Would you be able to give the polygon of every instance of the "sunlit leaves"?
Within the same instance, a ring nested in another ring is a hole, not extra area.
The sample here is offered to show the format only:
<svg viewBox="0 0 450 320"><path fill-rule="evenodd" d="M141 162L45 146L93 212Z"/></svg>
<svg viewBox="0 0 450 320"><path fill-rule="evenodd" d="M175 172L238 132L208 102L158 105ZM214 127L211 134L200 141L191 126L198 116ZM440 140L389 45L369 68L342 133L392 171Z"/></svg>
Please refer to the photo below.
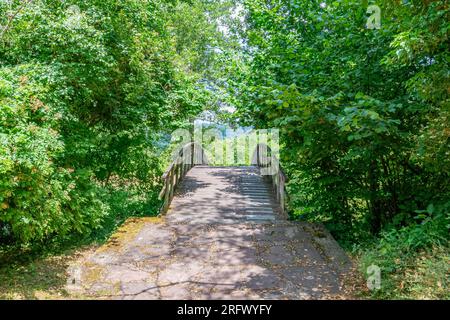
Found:
<svg viewBox="0 0 450 320"><path fill-rule="evenodd" d="M197 1L191 6L182 1L122 0L118 1L82 0L71 1L35 0L22 7L23 1L13 1L13 7L3 11L5 3L1 1L0 24L5 25L12 13L16 12L0 42L0 243L6 233L18 243L28 243L56 236L64 237L74 232L84 234L102 225L102 221L111 211L122 216L134 214L156 214L158 204L155 196L159 191L158 179L163 163L160 146L163 135L174 127L187 123L206 106L209 97L204 86L198 82L209 57L208 52L203 52L197 57L197 51L205 49L211 42L215 35L205 16L206 2ZM135 198L124 208L110 201L105 191L118 192L125 196L121 203L127 203L127 195Z"/></svg>
<svg viewBox="0 0 450 320"><path fill-rule="evenodd" d="M283 164L293 178L289 187L293 193L291 205L294 214L301 213L301 217L321 217L334 230L352 229L353 234L363 235L365 230L377 232L404 209L409 216L413 207L421 206L432 198L440 199L450 191L439 188L450 172L445 169L439 174L429 175L440 167L434 158L445 167L447 163L445 156L449 149L446 135L448 122L448 24L444 18L447 8L443 1L402 3L387 0L377 2L381 9L381 29L368 30L365 26L369 2L351 1L324 1L325 5L321 5L321 1L270 1L248 0L244 2L248 15L247 26L248 54L247 63L250 69L244 77L240 77L238 117L257 127L280 127L285 145L281 152ZM438 190L434 196L423 188L424 179Z"/></svg>

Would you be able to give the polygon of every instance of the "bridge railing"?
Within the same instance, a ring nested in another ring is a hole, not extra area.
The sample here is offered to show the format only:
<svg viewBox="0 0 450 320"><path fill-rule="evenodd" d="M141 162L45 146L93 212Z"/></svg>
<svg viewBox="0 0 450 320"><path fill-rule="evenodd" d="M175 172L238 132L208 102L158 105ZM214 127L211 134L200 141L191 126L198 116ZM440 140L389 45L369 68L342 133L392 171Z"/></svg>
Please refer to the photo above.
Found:
<svg viewBox="0 0 450 320"><path fill-rule="evenodd" d="M159 199L163 201L159 213L161 215L167 213L174 196L174 192L177 186L186 175L190 169L197 165L205 165L209 163L202 147L197 143L190 143L179 149L177 156L163 175L162 174L163 187L159 195Z"/></svg>
<svg viewBox="0 0 450 320"><path fill-rule="evenodd" d="M272 152L271 148L267 144L259 143L256 148L256 165L267 172L266 176L270 177L277 200L280 206L281 212L286 215L286 207L288 196L286 189L286 184L288 179L282 168L279 160Z"/></svg>

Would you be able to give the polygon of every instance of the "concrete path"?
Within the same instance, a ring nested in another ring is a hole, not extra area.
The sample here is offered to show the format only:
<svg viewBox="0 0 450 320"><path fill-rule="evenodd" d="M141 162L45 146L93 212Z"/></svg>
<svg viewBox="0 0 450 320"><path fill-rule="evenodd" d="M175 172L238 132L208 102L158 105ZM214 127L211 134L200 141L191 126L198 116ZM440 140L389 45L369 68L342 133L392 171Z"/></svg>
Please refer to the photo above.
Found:
<svg viewBox="0 0 450 320"><path fill-rule="evenodd" d="M72 294L90 298L107 299L324 299L336 297L340 294L342 277L351 265L342 250L323 227L306 223L288 222L280 215L269 186L253 167L235 168L195 167L188 174L177 192L167 216L161 219L155 218L131 219L114 235L108 243L72 266L67 288Z"/></svg>

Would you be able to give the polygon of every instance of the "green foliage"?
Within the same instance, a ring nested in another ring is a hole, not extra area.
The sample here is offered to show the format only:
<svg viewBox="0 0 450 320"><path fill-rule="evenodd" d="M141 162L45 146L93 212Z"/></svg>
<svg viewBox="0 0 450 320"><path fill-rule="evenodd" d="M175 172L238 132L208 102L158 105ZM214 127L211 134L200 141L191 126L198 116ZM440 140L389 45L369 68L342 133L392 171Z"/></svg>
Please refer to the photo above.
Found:
<svg viewBox="0 0 450 320"><path fill-rule="evenodd" d="M215 34L206 19L200 20L190 30L189 43L182 36L187 27L182 22L188 17L203 17L204 4L200 0L191 6L182 1L153 1L147 0L93 1L77 0L69 3L56 0L20 1L0 2L0 25L5 26L0 33L0 242L30 243L54 237L66 237L74 233L87 234L108 224L116 225L128 215L156 215L158 206L159 178L163 169L160 157L166 136L174 128L190 122L205 106L209 95L199 80L210 56L205 45Z"/></svg>
<svg viewBox="0 0 450 320"><path fill-rule="evenodd" d="M23 65L16 68L0 68L0 76L2 80L0 99L0 118L2 125L0 129L1 145L0 170L2 179L0 181L0 195L1 211L0 220L11 228L5 230L14 234L18 241L27 242L33 239L42 239L55 234L66 235L73 231L81 233L87 231L94 226L98 226L101 219L108 212L106 206L96 198L98 191L95 185L90 182L90 173L83 169L72 172L66 168L55 166L55 161L64 151L64 143L60 134L55 116L37 97L44 94L47 88L37 82L35 76L44 70L28 65Z"/></svg>
<svg viewBox="0 0 450 320"><path fill-rule="evenodd" d="M433 204L415 216L420 223L407 226L398 229L392 228L383 232L379 240L371 245L360 245L357 252L360 256L360 269L363 274L369 265L378 265L382 271L382 281L380 290L372 292L373 296L379 298L418 298L449 299L448 289L450 285L448 264L450 257L448 238L450 217L449 204L435 210Z"/></svg>
<svg viewBox="0 0 450 320"><path fill-rule="evenodd" d="M243 0L246 18L239 30L243 45L239 54L229 54L225 72L232 75L225 85L237 111L233 119L258 128L279 128L281 143L280 153L283 167L289 177L290 211L292 218L323 222L347 249L358 243L366 243L375 237L381 237L380 245L386 247L380 257L370 260L385 267L392 266L392 257L409 259L407 252L414 258L418 251L437 246L437 253L448 248L448 220L444 224L445 209L441 216L421 216L431 202L435 208L445 207L450 197L450 167L449 102L448 4L444 1L377 1L382 13L381 29L370 30L366 28L368 1L313 1L309 0L277 1Z"/></svg>
<svg viewBox="0 0 450 320"><path fill-rule="evenodd" d="M277 127L281 129L283 165L290 177L291 209L293 217L326 222L330 229L346 243L365 239L379 232L401 216L403 225L413 222L414 211L425 207L429 203L441 204L450 196L448 161L450 146L448 131L448 48L446 44L448 25L444 18L447 8L442 0L428 4L396 4L387 0L380 5L383 13L382 27L378 30L365 29L367 7L357 1L269 1L247 0L242 3L248 11L241 36L246 39L245 54L237 56L232 70L234 74L229 91L237 105L236 119L259 128Z"/></svg>
<svg viewBox="0 0 450 320"><path fill-rule="evenodd" d="M396 267L398 258L440 276L448 249L448 200L450 196L450 128L448 29L448 4L444 1L377 1L382 13L381 30L366 30L368 1L255 0L227 1L191 0L75 0L70 3L58 0L0 1L0 197L0 244L33 245L88 236L103 240L130 215L151 215L157 213L161 173L170 159L171 146L167 135L176 128L189 128L198 114L204 110L218 111L228 104L236 108L236 112L221 114L219 118L259 129L281 128L281 162L289 178L290 210L292 218L324 222L343 245L349 248L356 243L366 244L378 236L375 245L361 248L363 264L374 263L383 266L392 280L397 271L408 277L407 266ZM407 297L412 293L394 289L400 281L393 279L391 289L383 289L386 296L394 292ZM417 260L423 254L436 265L436 269Z"/></svg>

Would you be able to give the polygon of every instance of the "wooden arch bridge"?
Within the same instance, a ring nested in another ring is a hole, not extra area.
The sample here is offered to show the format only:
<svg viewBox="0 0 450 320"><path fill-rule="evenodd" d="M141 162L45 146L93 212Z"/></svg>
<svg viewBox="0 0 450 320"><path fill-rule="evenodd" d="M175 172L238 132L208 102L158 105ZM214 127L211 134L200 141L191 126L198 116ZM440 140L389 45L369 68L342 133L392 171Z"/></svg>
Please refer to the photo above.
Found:
<svg viewBox="0 0 450 320"><path fill-rule="evenodd" d="M285 188L286 178L276 159L265 144L258 144L250 167L224 167L208 166L203 149L190 143L180 150L177 157L163 176L164 186L160 195L162 203L159 218L131 219L104 245L74 263L70 269L71 276L67 288L72 294L90 298L113 299L311 299L348 298L343 295L342 282L350 267L350 262L343 251L323 226L302 222L289 221L285 212L286 193ZM260 173L265 171L271 174L264 176ZM279 170L265 170L271 167Z"/></svg>
<svg viewBox="0 0 450 320"><path fill-rule="evenodd" d="M176 219L181 219L185 216L191 217L191 211L200 212L203 219L218 222L226 222L231 219L236 221L245 220L269 221L287 218L286 212L286 177L276 157L272 155L270 147L265 144L258 144L253 154L252 161L253 166L239 167L225 167L209 166L207 157L202 147L195 143L189 143L179 150L178 155L162 177L164 185L159 197L163 202L160 212L162 216L170 210L176 213ZM174 198L176 189L184 196ZM261 169L265 170L267 174L261 175Z"/></svg>

